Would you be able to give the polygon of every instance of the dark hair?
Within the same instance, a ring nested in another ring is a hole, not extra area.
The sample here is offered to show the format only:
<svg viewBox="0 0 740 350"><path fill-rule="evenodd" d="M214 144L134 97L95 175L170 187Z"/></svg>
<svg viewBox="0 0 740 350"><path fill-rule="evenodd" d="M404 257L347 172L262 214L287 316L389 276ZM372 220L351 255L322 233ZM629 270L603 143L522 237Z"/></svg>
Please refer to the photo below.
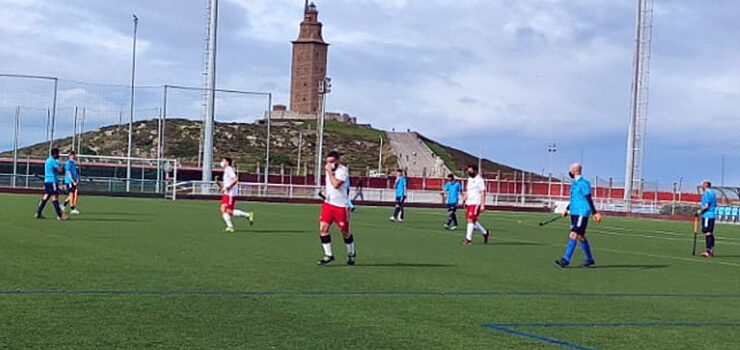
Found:
<svg viewBox="0 0 740 350"><path fill-rule="evenodd" d="M398 169L395 171L403 174L404 173L403 169Z"/></svg>
<svg viewBox="0 0 740 350"><path fill-rule="evenodd" d="M68 155L76 155L76 152L74 150L70 150L68 153Z"/></svg>
<svg viewBox="0 0 740 350"><path fill-rule="evenodd" d="M50 151L50 155L53 157L58 157L59 155L59 150L58 148L54 148Z"/></svg>
<svg viewBox="0 0 740 350"><path fill-rule="evenodd" d="M449 174L447 177L452 180L454 179L454 174Z"/></svg>
<svg viewBox="0 0 740 350"><path fill-rule="evenodd" d="M712 186L712 185L711 181L707 180L703 181L706 183L708 188L711 188Z"/></svg>
<svg viewBox="0 0 740 350"><path fill-rule="evenodd" d="M227 161L228 165L230 166L234 163L233 162L232 158L228 157L223 157L223 159Z"/></svg>
<svg viewBox="0 0 740 350"><path fill-rule="evenodd" d="M478 170L478 166L474 164L471 164L467 166L467 169L472 169L477 173L479 169Z"/></svg>
<svg viewBox="0 0 740 350"><path fill-rule="evenodd" d="M338 159L340 159L340 155L339 152L335 151L330 151L327 155L327 157L332 157Z"/></svg>

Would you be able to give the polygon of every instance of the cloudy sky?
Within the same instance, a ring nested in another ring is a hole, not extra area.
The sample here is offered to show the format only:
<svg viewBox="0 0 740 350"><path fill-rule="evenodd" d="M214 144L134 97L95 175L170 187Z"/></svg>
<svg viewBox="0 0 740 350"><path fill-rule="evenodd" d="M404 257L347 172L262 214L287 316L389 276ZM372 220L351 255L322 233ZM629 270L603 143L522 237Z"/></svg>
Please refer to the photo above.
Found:
<svg viewBox="0 0 740 350"><path fill-rule="evenodd" d="M330 42L329 71L334 87L327 104L330 110L347 112L376 127L415 130L440 141L476 153L482 143L484 157L538 172L549 171L547 144L554 141L559 146L553 162L557 174L571 162L582 160L591 176L623 178L635 23L636 0L317 0L326 41ZM131 13L140 17L137 84L159 86L164 84L201 85L205 28L205 0L85 0L0 0L0 65L3 72L48 75L76 81L123 85L118 87L62 83L62 109L91 102L97 90L125 101L130 72ZM721 182L721 158L725 157L725 184L740 185L740 22L740 1L655 0L653 51L651 65L648 134L644 166L645 178L667 184L682 176L691 184L705 177ZM220 0L218 83L219 88L273 92L276 103L288 103L289 92L291 41L296 38L304 4L302 0ZM6 111L20 99L37 98L31 105L45 106L49 86L36 81L33 94L16 96L30 84L0 78L0 102ZM140 92L142 116L160 105L159 88L151 88L152 97ZM253 108L257 100L231 102L231 108ZM3 149L8 146L8 125L0 128ZM121 108L112 101L97 101L113 110ZM197 94L189 99L197 106Z"/></svg>

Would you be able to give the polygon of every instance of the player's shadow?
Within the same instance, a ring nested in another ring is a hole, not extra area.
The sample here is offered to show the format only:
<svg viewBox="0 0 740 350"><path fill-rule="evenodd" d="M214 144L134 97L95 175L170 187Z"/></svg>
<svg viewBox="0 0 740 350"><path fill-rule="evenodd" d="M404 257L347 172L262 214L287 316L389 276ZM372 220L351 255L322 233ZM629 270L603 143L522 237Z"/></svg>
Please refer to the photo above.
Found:
<svg viewBox="0 0 740 350"><path fill-rule="evenodd" d="M666 268L672 265L660 264L615 264L613 265L596 265L591 268L598 269L637 269L651 269Z"/></svg>
<svg viewBox="0 0 740 350"><path fill-rule="evenodd" d="M293 234L306 233L309 231L303 230L287 230L281 229L281 230L259 229L245 229L243 230L239 230L236 232L253 233L266 233L264 234L274 233L278 234L282 233Z"/></svg>
<svg viewBox="0 0 740 350"><path fill-rule="evenodd" d="M156 214L148 213L138 213L116 212L92 212L90 213L83 213L87 216L94 216L98 215L103 216L153 216Z"/></svg>
<svg viewBox="0 0 740 350"><path fill-rule="evenodd" d="M74 218L70 220L74 221L93 222L147 222L146 220L142 220L133 218L91 218L87 217L89 218Z"/></svg>
<svg viewBox="0 0 740 350"><path fill-rule="evenodd" d="M453 267L456 265L446 264L422 263L400 263L402 262L394 263L368 263L359 263L353 267L371 267L392 268L396 267L405 268L442 268ZM343 266L341 265L332 265L335 266Z"/></svg>
<svg viewBox="0 0 740 350"><path fill-rule="evenodd" d="M535 242L499 242L493 241L490 245L497 246L541 246L546 244Z"/></svg>

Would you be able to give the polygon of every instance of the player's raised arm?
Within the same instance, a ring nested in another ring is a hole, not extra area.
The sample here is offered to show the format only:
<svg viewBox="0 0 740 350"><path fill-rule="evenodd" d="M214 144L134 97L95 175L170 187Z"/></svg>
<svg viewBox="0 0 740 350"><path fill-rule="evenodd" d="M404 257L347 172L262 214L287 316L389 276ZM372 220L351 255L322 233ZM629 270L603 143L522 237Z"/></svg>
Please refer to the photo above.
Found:
<svg viewBox="0 0 740 350"><path fill-rule="evenodd" d="M343 185L345 181L339 179L334 172L334 167L333 163L327 163L325 166L325 170L328 176L332 186L337 189Z"/></svg>

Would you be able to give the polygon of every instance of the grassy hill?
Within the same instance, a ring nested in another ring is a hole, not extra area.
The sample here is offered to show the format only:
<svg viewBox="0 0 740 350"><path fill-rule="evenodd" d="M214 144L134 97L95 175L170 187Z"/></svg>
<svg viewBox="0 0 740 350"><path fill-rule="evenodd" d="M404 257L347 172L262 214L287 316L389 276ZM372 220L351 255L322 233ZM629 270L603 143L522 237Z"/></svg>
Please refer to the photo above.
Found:
<svg viewBox="0 0 740 350"><path fill-rule="evenodd" d="M333 121L325 121L324 151L337 150L342 154L345 162L350 165L354 173L364 173L366 169L377 169L378 155L381 137L383 140L383 170L391 170L397 168L397 158L388 142L385 131L374 129L368 126L354 125ZM224 156L232 157L242 169L264 164L267 131L264 123L216 123L214 129L214 158L217 160ZM299 142L302 138L301 155L301 169L307 164L312 173L316 150L316 121L281 121L277 120L272 122L271 157L271 166L294 167L298 165ZM200 122L182 119L168 119L165 124L164 158L178 158L183 165L197 165L201 126ZM81 154L113 156L125 156L127 152L127 138L128 124L107 126L82 134ZM134 157L155 158L157 154L157 120L134 122L132 140L134 146L132 153ZM443 159L450 169L462 169L468 164L477 163L477 157L426 138L421 137L431 150ZM18 150L21 157L45 158L48 150L48 143L39 143ZM510 173L521 170L484 159L483 171L490 175L497 172ZM64 152L72 147L72 137L55 140L55 145ZM2 152L0 156L10 157L12 152Z"/></svg>
<svg viewBox="0 0 740 350"><path fill-rule="evenodd" d="M464 169L470 164L478 164L478 157L472 155L458 149L446 146L428 138L421 136L423 142L438 156L443 160L448 168L456 171L458 175L462 175ZM522 170L502 164L491 161L487 159L482 159L481 163L482 171L485 177L491 178L496 176L500 171L503 178L510 178L515 172L521 174ZM531 175L534 180L545 180L545 178L537 174L527 172L528 176Z"/></svg>

